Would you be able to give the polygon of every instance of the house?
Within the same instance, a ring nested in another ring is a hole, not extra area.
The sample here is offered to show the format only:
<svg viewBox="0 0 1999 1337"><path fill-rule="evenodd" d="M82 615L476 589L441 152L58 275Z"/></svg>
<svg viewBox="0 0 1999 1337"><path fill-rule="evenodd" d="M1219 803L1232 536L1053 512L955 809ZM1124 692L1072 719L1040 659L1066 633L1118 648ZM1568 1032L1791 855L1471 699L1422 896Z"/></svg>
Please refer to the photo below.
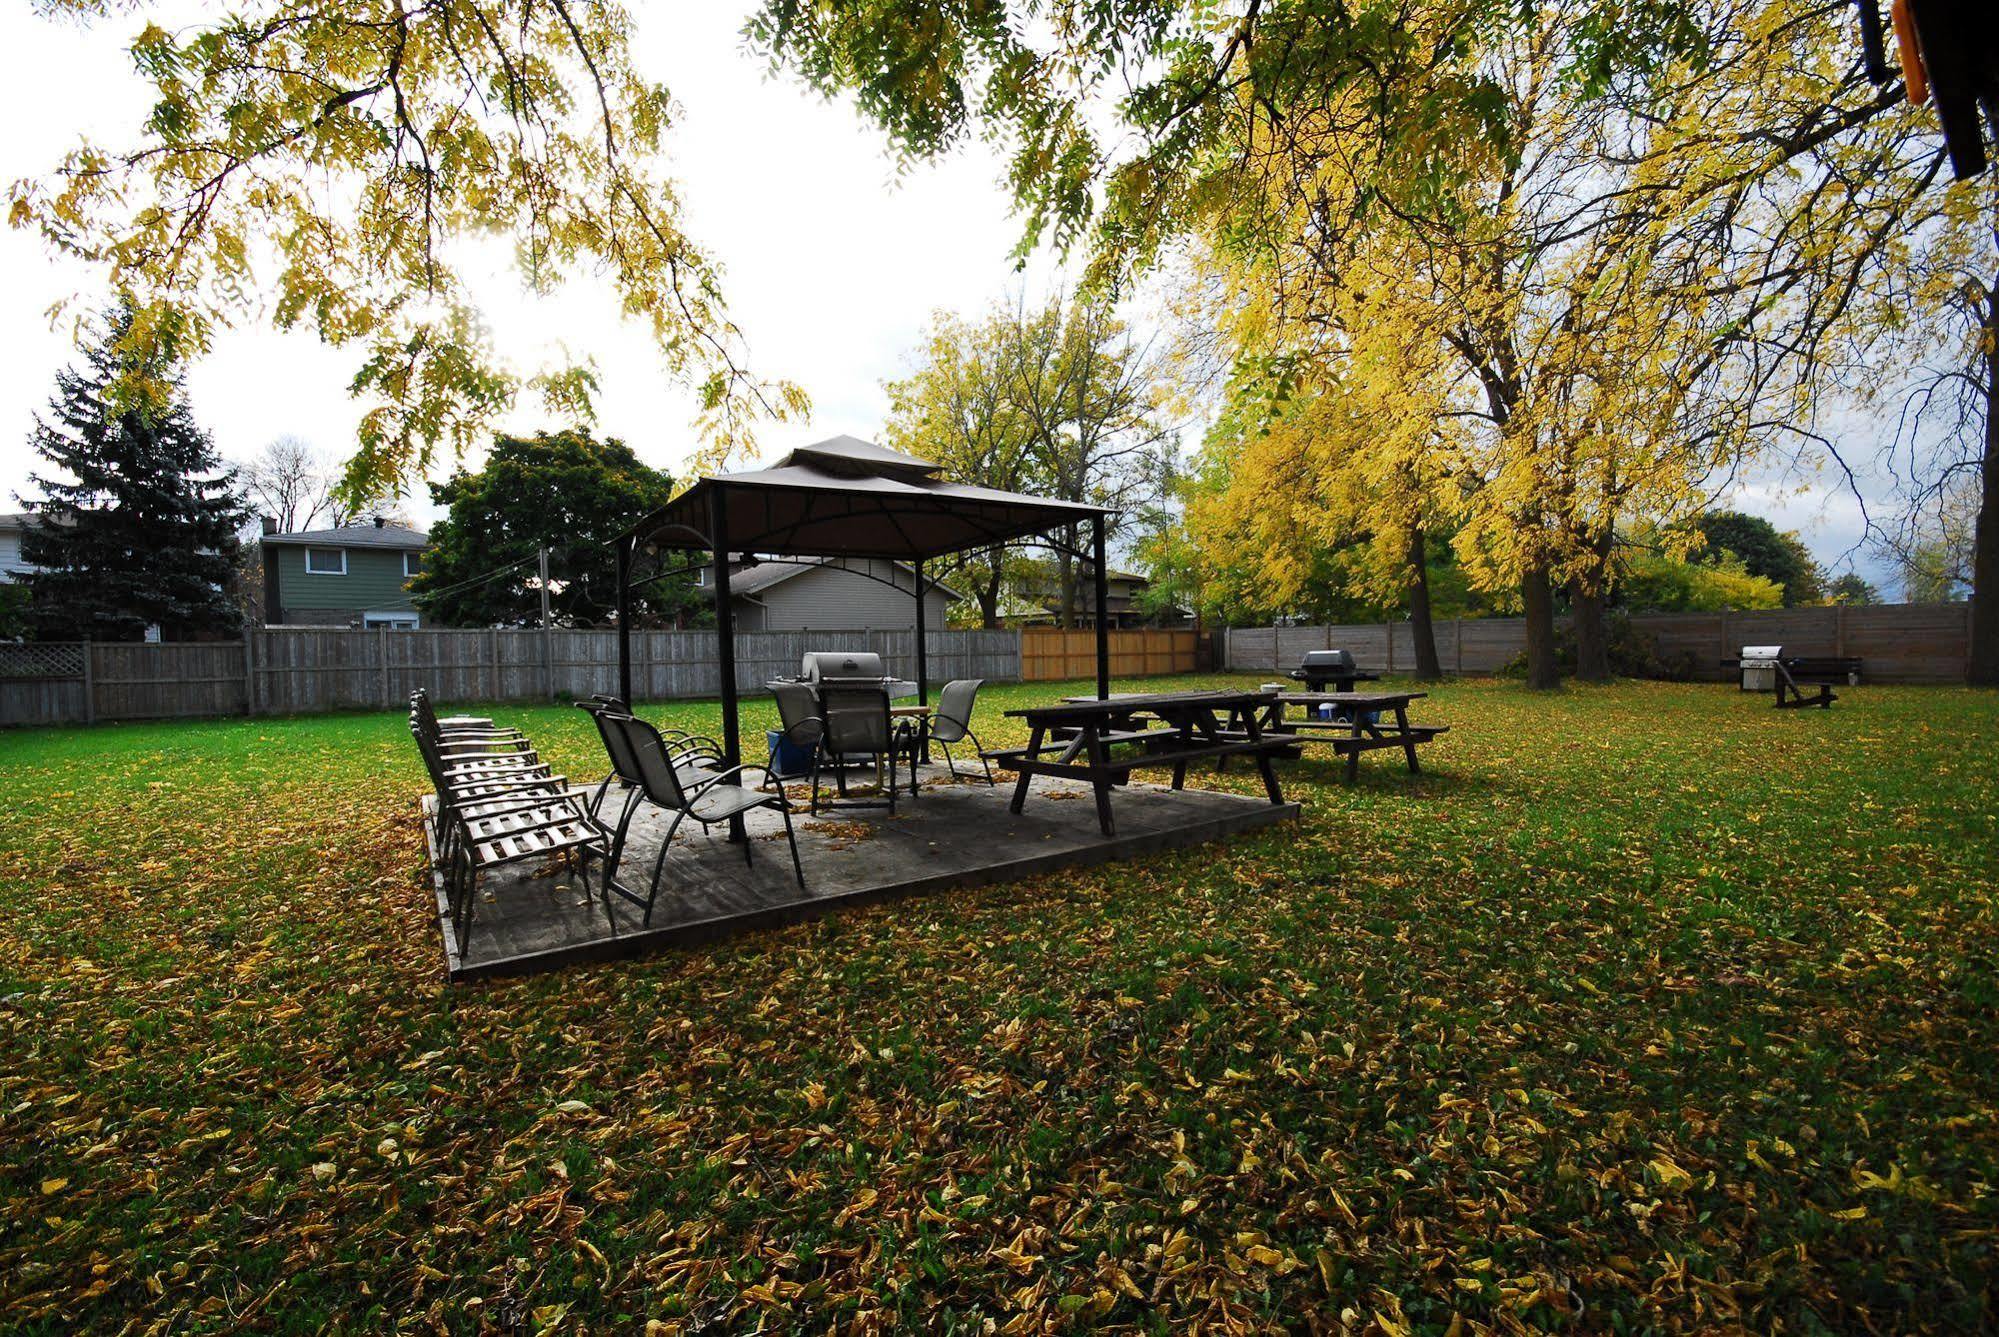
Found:
<svg viewBox="0 0 1999 1337"><path fill-rule="evenodd" d="M763 561L730 565L730 593L739 631L915 629L915 572L907 564L880 559L851 558L834 561ZM949 606L964 596L934 580L926 578L925 621L927 628L944 629ZM713 569L697 572L697 586L711 601L714 595Z"/></svg>
<svg viewBox="0 0 1999 1337"><path fill-rule="evenodd" d="M0 584L19 583L32 568L22 557L23 537L29 528L39 523L38 517L28 513L0 513Z"/></svg>
<svg viewBox="0 0 1999 1337"><path fill-rule="evenodd" d="M1106 573L1106 600L1109 624L1114 628L1135 628L1147 626L1175 627L1188 623L1189 613L1176 607L1149 613L1138 605L1139 597L1150 585L1148 576L1112 569ZM1061 608L1060 581L1051 569L1044 574L1021 581L1020 600L1011 606L1005 620L1019 626L1057 625ZM1094 626L1094 587L1087 571L1078 566L1076 574L1076 625Z"/></svg>
<svg viewBox="0 0 1999 1337"><path fill-rule="evenodd" d="M423 624L405 585L419 571L428 535L377 517L371 521L329 529L280 534L268 518L262 535L265 621L267 625L416 628Z"/></svg>

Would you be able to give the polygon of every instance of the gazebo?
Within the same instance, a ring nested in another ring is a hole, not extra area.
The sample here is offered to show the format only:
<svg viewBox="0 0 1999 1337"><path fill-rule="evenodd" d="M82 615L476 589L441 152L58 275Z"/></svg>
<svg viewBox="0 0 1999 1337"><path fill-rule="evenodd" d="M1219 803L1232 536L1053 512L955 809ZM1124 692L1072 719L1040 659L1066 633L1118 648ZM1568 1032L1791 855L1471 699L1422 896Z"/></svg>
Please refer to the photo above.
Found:
<svg viewBox="0 0 1999 1337"><path fill-rule="evenodd" d="M828 562L872 558L908 562L914 569L918 700L929 703L923 567L925 560L1023 539L1034 539L1088 565L1094 581L1097 696L1109 696L1109 642L1106 612L1105 508L945 481L934 463L846 435L795 449L770 468L706 477L617 539L619 680L622 697L631 699L630 596L641 549L705 553L697 565L713 562L724 745L730 767L741 762L730 580L731 557L817 558ZM1083 525L1090 531L1087 553L1065 539ZM647 581L689 569L684 566L643 577Z"/></svg>

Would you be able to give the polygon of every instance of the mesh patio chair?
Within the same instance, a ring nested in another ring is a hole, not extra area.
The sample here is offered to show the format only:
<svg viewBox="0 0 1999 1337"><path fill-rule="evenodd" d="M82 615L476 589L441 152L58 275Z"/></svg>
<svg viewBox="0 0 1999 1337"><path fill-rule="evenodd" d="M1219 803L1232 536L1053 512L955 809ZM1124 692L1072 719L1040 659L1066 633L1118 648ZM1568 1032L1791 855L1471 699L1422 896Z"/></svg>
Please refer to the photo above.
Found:
<svg viewBox="0 0 1999 1337"><path fill-rule="evenodd" d="M955 779L956 771L948 745L969 739L980 757L988 785L994 785L990 764L983 756L985 749L969 725L982 679L966 679L949 681L942 689L936 709L927 726L927 739L941 748L947 765Z"/></svg>
<svg viewBox="0 0 1999 1337"><path fill-rule="evenodd" d="M692 784L683 781L684 771L676 767L658 730L643 720L606 711L597 716L604 727L622 737L622 745L612 754L632 762L638 797L673 816L662 838L648 892L642 898L615 883L615 872L632 816L641 804L633 802L621 820L606 865L604 891L607 914L612 892L643 909L642 924L648 924L657 897L665 858L681 823L690 817L707 829L758 808L774 808L781 813L797 884L803 889L805 884L788 805L780 790L776 795L737 784L746 772L764 769L746 765L708 775ZM753 838L743 840L746 864L753 864Z"/></svg>
<svg viewBox="0 0 1999 1337"><path fill-rule="evenodd" d="M625 811L637 798L638 772L636 761L628 753L629 744L623 732L606 727L606 716L629 716L629 712L615 708L616 698L603 697L576 704L590 715L597 727L612 769L598 786L590 802L590 812L601 818L604 798L614 784L625 796ZM677 738L668 737L667 731L659 731L665 747L684 783L693 784L725 767L721 747L705 737L683 733Z"/></svg>
<svg viewBox="0 0 1999 1337"><path fill-rule="evenodd" d="M918 734L908 723L891 717L888 690L878 683L856 683L821 680L818 693L823 729L822 750L833 764L837 790L842 802L834 806L857 807L887 806L893 815L898 795L897 763L903 757L908 757L912 797L918 792L916 773ZM847 769L867 759L875 767L877 798L851 799L847 785ZM815 814L821 809L815 786L811 811Z"/></svg>
<svg viewBox="0 0 1999 1337"><path fill-rule="evenodd" d="M821 747L825 733L825 723L818 713L818 698L812 687L803 683L775 683L771 688L780 714L781 728L779 745L770 749L766 767L768 780L782 792L782 780L775 769L778 747L793 747L808 752L811 757L809 772L813 809L816 813Z"/></svg>

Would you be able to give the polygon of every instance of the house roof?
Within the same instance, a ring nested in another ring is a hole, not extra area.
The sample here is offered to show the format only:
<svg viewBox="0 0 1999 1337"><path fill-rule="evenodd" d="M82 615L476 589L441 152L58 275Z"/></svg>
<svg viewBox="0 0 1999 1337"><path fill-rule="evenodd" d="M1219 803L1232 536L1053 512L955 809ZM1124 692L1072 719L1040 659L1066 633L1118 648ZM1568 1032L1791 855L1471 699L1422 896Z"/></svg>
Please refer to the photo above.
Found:
<svg viewBox="0 0 1999 1337"><path fill-rule="evenodd" d="M782 561L761 561L756 565L743 569L732 569L730 573L731 597L753 597L759 592L813 570L825 567L850 571L865 579L875 579L835 562L819 561L792 562ZM933 578L925 577L925 585L945 592L954 601L961 600L966 596ZM699 587L708 598L714 598L714 586L708 585ZM914 575L913 566L897 561L895 566Z"/></svg>
<svg viewBox="0 0 1999 1337"><path fill-rule="evenodd" d="M267 544L279 544L411 550L421 550L428 545L427 533L392 523L378 526L371 522L328 529L264 535L260 540Z"/></svg>
<svg viewBox="0 0 1999 1337"><path fill-rule="evenodd" d="M771 468L705 478L642 521L632 531L641 539L668 548L708 548L715 505L722 507L728 551L766 552L791 556L921 558L978 548L1107 514L1107 508L944 481L936 464L845 435L795 449Z"/></svg>

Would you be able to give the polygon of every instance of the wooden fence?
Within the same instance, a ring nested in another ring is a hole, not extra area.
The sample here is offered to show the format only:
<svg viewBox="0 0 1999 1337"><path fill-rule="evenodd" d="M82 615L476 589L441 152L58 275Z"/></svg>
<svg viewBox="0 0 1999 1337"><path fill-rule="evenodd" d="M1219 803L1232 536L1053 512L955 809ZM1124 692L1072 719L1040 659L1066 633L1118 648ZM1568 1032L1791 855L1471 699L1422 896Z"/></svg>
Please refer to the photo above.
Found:
<svg viewBox="0 0 1999 1337"><path fill-rule="evenodd" d="M371 630L279 628L254 630L246 640L206 643L73 643L0 646L0 725L38 725L105 720L312 712L349 708L392 708L420 685L444 701L521 701L555 699L618 691L617 634L602 630ZM774 675L795 673L808 647L877 651L898 674L914 675L914 631L863 631L746 632L736 635L737 687L755 693ZM633 688L640 699L714 697L721 691L713 631L648 631L633 634ZM1015 631L941 630L925 634L931 683L961 676L1016 682L1021 674L1020 637Z"/></svg>
<svg viewBox="0 0 1999 1337"><path fill-rule="evenodd" d="M1970 641L1969 603L1930 605L1881 605L1632 616L1632 626L1655 639L1663 658L1689 663L1696 678L1719 681L1733 676L1719 664L1748 644L1779 644L1795 654L1861 656L1865 681L1889 683L1960 683L1966 681ZM1240 628L1225 632L1224 663L1235 672L1284 672L1297 666L1307 650L1339 647L1350 650L1363 669L1406 674L1415 668L1413 636L1407 622L1336 626ZM1519 617L1437 621L1435 631L1440 663L1446 674L1491 674L1525 653L1524 621Z"/></svg>
<svg viewBox="0 0 1999 1337"><path fill-rule="evenodd" d="M1117 630L1110 634L1110 671L1115 678L1195 672L1213 665L1203 651L1211 645L1210 634L1180 629ZM1033 627L1020 632L1020 678L1025 681L1093 679L1097 670L1095 629L1068 629Z"/></svg>

